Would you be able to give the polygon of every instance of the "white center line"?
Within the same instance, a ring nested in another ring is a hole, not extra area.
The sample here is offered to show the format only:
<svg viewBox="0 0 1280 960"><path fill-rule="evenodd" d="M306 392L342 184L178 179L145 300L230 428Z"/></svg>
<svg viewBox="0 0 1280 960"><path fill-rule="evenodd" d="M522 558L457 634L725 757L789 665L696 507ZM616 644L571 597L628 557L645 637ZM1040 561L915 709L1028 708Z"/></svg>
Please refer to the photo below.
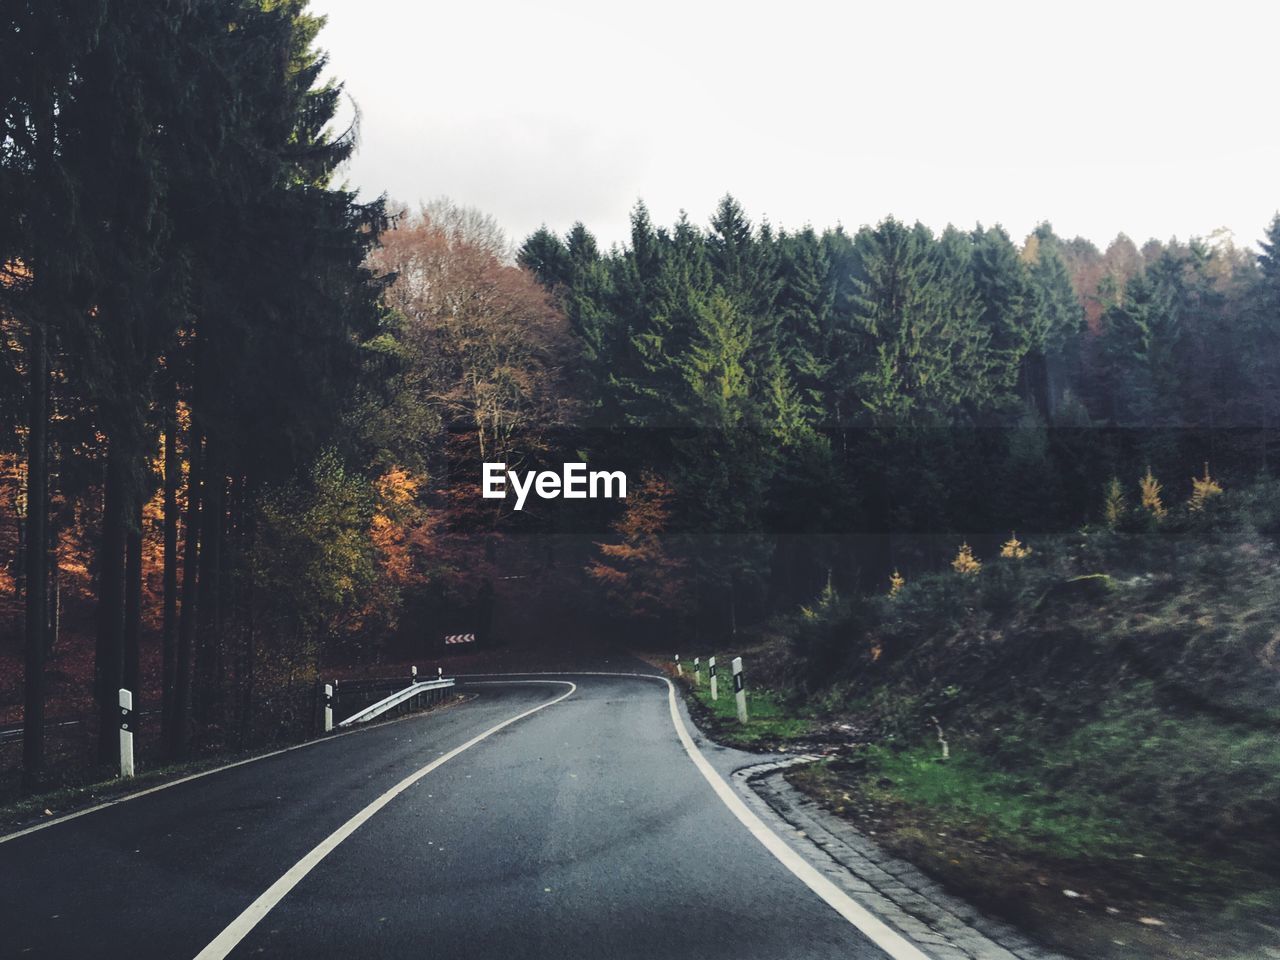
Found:
<svg viewBox="0 0 1280 960"><path fill-rule="evenodd" d="M576 685L569 681L531 680L514 682L560 684L570 686L568 691L552 700L503 721L444 754L407 777L378 797L342 825L302 858L252 903L197 955L195 960L223 960L290 891L335 848L399 794L445 763L502 729L539 711L565 700L577 690Z"/></svg>

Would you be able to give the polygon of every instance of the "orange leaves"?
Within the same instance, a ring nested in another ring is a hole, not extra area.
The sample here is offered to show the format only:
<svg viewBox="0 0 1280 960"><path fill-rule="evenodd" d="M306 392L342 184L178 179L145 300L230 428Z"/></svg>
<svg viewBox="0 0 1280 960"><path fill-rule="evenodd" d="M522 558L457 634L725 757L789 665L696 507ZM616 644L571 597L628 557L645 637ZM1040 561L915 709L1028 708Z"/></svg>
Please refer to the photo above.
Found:
<svg viewBox="0 0 1280 960"><path fill-rule="evenodd" d="M965 542L960 547L957 554L951 564L954 571L962 575L975 575L981 570L982 564L974 555L969 544Z"/></svg>
<svg viewBox="0 0 1280 960"><path fill-rule="evenodd" d="M622 515L614 525L617 542L596 544L601 556L587 567L587 573L605 589L611 600L637 617L655 616L683 609L688 603L683 574L685 561L671 554L665 535L669 526L674 492L668 483L652 472L645 472L626 501Z"/></svg>
<svg viewBox="0 0 1280 960"><path fill-rule="evenodd" d="M1024 559L1032 554L1032 549L1017 539L1015 531L1006 542L1001 546L1000 557L1010 559Z"/></svg>
<svg viewBox="0 0 1280 960"><path fill-rule="evenodd" d="M1139 481L1141 506L1153 518L1157 521L1163 520L1167 514L1167 509L1164 505L1161 498L1162 486L1154 476L1149 466L1146 473Z"/></svg>
<svg viewBox="0 0 1280 960"><path fill-rule="evenodd" d="M1189 511L1197 512L1202 511L1212 499L1222 495L1224 491L1221 485L1210 475L1208 462L1204 463L1204 475L1200 478L1192 478L1193 491L1188 504Z"/></svg>
<svg viewBox="0 0 1280 960"><path fill-rule="evenodd" d="M395 507L404 508L413 502L422 483L421 479L413 476L406 469L393 465L376 483L377 492L381 503Z"/></svg>
<svg viewBox="0 0 1280 960"><path fill-rule="evenodd" d="M418 581L420 577L414 561L414 539L412 535L422 518L416 499L422 480L400 466L393 466L376 481L377 507L370 523L370 536L381 562L382 573L395 587Z"/></svg>
<svg viewBox="0 0 1280 960"><path fill-rule="evenodd" d="M466 458L472 462L506 461L517 434L523 445L537 447L536 437L562 420L567 404L561 366L573 351L566 320L533 275L509 262L505 238L491 220L467 209L440 202L403 219L398 227L383 235L381 247L371 254L370 265L375 272L395 278L384 294L387 306L402 318L401 346L409 365L408 385L445 428L470 440Z"/></svg>

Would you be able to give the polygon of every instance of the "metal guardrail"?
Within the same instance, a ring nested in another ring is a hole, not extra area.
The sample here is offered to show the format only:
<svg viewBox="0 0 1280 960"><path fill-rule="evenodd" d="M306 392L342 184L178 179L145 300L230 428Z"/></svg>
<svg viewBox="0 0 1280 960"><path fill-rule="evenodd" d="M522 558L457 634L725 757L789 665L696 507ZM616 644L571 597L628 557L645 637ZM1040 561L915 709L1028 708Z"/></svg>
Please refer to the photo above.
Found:
<svg viewBox="0 0 1280 960"><path fill-rule="evenodd" d="M0 728L0 745L22 740L24 727L20 724L13 726ZM46 720L45 725L46 736L53 731L65 728L75 727L84 725L85 721L81 719L66 719L62 720ZM156 715L161 711L155 710L141 711L138 716L151 716Z"/></svg>
<svg viewBox="0 0 1280 960"><path fill-rule="evenodd" d="M399 690L339 722L337 727L346 727L371 720L401 705L426 692L453 687L455 683L454 678L447 678L414 683L403 689Z"/></svg>

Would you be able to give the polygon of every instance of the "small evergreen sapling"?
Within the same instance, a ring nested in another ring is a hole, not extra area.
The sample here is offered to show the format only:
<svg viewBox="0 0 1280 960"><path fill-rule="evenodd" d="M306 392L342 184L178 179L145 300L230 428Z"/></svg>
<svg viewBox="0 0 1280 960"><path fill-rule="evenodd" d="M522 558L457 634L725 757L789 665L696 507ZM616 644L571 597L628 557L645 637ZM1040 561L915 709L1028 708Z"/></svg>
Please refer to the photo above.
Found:
<svg viewBox="0 0 1280 960"><path fill-rule="evenodd" d="M1203 511L1210 500L1223 494L1223 488L1210 474L1207 460L1204 465L1204 476L1200 478L1192 478L1193 491L1188 504L1189 511L1197 512Z"/></svg>
<svg viewBox="0 0 1280 960"><path fill-rule="evenodd" d="M982 564L973 554L971 547L965 542L961 546L952 564L953 570L962 575L975 575L980 571Z"/></svg>
<svg viewBox="0 0 1280 960"><path fill-rule="evenodd" d="M1157 521L1163 520L1167 514L1167 509L1163 504L1161 497L1162 486L1154 476L1149 466L1146 473L1139 483L1141 495L1141 506L1151 517Z"/></svg>

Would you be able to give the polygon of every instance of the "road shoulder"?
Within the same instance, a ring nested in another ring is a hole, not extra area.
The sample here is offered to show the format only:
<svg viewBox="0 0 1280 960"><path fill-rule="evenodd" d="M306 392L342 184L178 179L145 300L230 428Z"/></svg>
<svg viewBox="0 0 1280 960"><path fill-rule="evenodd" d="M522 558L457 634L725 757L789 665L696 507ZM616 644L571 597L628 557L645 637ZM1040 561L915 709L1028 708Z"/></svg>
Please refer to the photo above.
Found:
<svg viewBox="0 0 1280 960"><path fill-rule="evenodd" d="M820 872L887 924L916 943L935 960L1065 960L1061 956L1040 947L1010 925L986 916L968 903L946 892L917 868L884 852L874 841L787 783L783 771L811 760L806 757L777 757L737 768L731 777L735 788L754 811Z"/></svg>

